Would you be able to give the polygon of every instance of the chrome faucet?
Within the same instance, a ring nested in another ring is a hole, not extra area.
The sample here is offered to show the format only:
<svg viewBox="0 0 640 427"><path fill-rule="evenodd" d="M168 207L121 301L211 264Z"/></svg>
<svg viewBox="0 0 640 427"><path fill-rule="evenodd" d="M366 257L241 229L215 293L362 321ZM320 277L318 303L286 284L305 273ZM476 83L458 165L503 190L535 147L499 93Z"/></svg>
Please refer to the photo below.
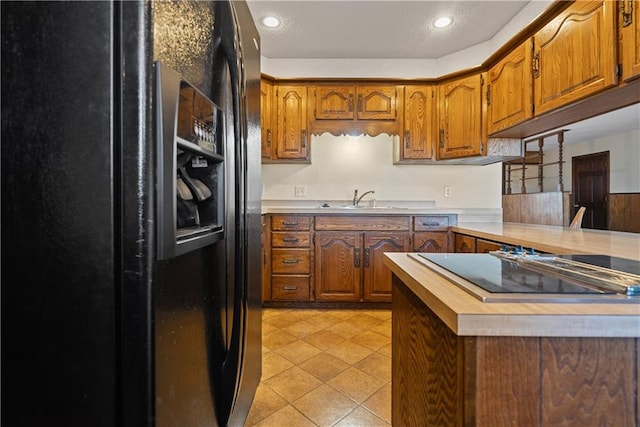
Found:
<svg viewBox="0 0 640 427"><path fill-rule="evenodd" d="M353 206L355 207L359 206L359 202L363 199L362 198L368 194L375 194L375 191L371 190L366 192L359 197L358 196L358 191L357 188L354 192L353 202Z"/></svg>

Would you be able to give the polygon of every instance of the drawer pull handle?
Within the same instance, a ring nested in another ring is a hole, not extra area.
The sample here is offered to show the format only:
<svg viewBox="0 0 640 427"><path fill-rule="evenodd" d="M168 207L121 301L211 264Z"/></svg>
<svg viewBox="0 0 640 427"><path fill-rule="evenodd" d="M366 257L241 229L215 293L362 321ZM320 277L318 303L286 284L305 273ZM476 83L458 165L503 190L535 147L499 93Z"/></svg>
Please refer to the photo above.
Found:
<svg viewBox="0 0 640 427"><path fill-rule="evenodd" d="M294 237L290 237L286 238L283 238L283 241L286 242L294 243L299 242L299 239Z"/></svg>
<svg viewBox="0 0 640 427"><path fill-rule="evenodd" d="M284 285L282 289L286 291L294 291L298 289L298 287L297 286L289 285Z"/></svg>
<svg viewBox="0 0 640 427"><path fill-rule="evenodd" d="M425 226L438 226L441 225L437 222L423 222L422 225Z"/></svg>
<svg viewBox="0 0 640 427"><path fill-rule="evenodd" d="M365 267L369 267L370 265L370 248L365 248L365 258L364 265Z"/></svg>
<svg viewBox="0 0 640 427"><path fill-rule="evenodd" d="M283 262L281 263L286 264L296 264L300 262L298 259L285 259L281 261Z"/></svg>
<svg viewBox="0 0 640 427"><path fill-rule="evenodd" d="M361 249L358 248L354 249L354 266L357 268L361 267L360 266L360 250Z"/></svg>
<svg viewBox="0 0 640 427"><path fill-rule="evenodd" d="M283 223L281 223L285 226L295 226L299 224L297 221L283 221Z"/></svg>

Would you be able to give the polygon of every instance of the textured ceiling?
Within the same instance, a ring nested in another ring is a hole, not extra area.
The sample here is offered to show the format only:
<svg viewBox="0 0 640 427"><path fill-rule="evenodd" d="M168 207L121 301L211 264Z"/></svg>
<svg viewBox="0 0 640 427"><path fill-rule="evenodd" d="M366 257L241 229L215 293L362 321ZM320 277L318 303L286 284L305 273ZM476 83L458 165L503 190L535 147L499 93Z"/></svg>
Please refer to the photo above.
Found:
<svg viewBox="0 0 640 427"><path fill-rule="evenodd" d="M268 58L348 58L435 59L490 40L496 33L527 5L530 1L398 1L390 0L368 1L317 1L313 0L293 1L282 1L250 0L248 4L261 36L262 55ZM442 15L453 16L453 22L448 28L438 29L433 26L433 21ZM261 22L266 15L278 16L282 22L279 28L271 29L264 26Z"/></svg>

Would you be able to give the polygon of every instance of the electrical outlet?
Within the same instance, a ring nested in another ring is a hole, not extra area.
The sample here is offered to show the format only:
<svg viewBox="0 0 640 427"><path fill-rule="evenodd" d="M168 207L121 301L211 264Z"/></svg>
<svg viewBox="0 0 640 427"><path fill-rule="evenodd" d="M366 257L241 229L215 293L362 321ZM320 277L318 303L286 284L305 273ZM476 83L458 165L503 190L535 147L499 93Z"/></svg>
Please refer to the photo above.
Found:
<svg viewBox="0 0 640 427"><path fill-rule="evenodd" d="M444 197L447 198L451 198L452 196L452 187L450 186L445 186L444 189Z"/></svg>
<svg viewBox="0 0 640 427"><path fill-rule="evenodd" d="M307 187L305 186L296 186L295 185L294 190L295 197L305 197L307 194Z"/></svg>

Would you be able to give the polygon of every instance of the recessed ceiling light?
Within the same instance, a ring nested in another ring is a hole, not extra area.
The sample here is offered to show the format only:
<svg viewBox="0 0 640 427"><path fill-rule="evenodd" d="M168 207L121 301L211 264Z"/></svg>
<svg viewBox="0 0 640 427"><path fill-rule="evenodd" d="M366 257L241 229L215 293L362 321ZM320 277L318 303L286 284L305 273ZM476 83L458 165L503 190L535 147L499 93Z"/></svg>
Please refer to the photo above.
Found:
<svg viewBox="0 0 640 427"><path fill-rule="evenodd" d="M450 17L443 17L436 19L434 22L434 26L438 28L443 28L449 26L452 22L452 18Z"/></svg>
<svg viewBox="0 0 640 427"><path fill-rule="evenodd" d="M268 16L264 18L263 17L262 23L266 26L272 28L278 27L280 24L280 20L277 18L273 16Z"/></svg>

